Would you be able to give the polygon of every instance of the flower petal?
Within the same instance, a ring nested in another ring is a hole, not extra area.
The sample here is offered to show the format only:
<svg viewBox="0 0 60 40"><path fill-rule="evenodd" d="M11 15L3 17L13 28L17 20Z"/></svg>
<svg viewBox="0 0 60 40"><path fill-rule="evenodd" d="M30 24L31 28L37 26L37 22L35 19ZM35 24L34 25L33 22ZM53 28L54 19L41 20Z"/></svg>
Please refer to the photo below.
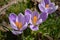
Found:
<svg viewBox="0 0 60 40"><path fill-rule="evenodd" d="M54 1L53 3L51 3L50 2L49 7L54 7L55 5Z"/></svg>
<svg viewBox="0 0 60 40"><path fill-rule="evenodd" d="M50 4L52 2L49 0L44 0L45 4Z"/></svg>
<svg viewBox="0 0 60 40"><path fill-rule="evenodd" d="M26 24L24 25L23 26L20 30L22 30L22 31L26 29L28 27L28 23L24 23Z"/></svg>
<svg viewBox="0 0 60 40"><path fill-rule="evenodd" d="M33 21L32 21L35 16L37 18L33 20L36 20L37 23L37 19L38 20L40 15L39 14L37 11L33 11L33 14L32 12L31 17L30 24L33 24Z"/></svg>
<svg viewBox="0 0 60 40"><path fill-rule="evenodd" d="M58 9L58 6L55 6L51 7L49 9L45 10L50 14L54 12Z"/></svg>
<svg viewBox="0 0 60 40"><path fill-rule="evenodd" d="M45 21L48 17L48 13L45 12L41 13L40 18L41 19L43 20L41 21Z"/></svg>
<svg viewBox="0 0 60 40"><path fill-rule="evenodd" d="M29 23L32 24L33 24L32 21L32 19L30 17Z"/></svg>
<svg viewBox="0 0 60 40"><path fill-rule="evenodd" d="M38 22L37 20L37 25L38 25L45 21L48 17L48 13L44 12L43 11L40 15Z"/></svg>
<svg viewBox="0 0 60 40"><path fill-rule="evenodd" d="M27 23L30 24L28 23L32 24L31 18L32 14L31 16L32 12L30 9L26 9L25 12L25 14L26 18L25 18Z"/></svg>
<svg viewBox="0 0 60 40"><path fill-rule="evenodd" d="M29 15L33 13L32 12L30 9L26 9L25 11L25 15Z"/></svg>
<svg viewBox="0 0 60 40"><path fill-rule="evenodd" d="M35 31L39 30L38 26L30 25L30 29L34 31Z"/></svg>
<svg viewBox="0 0 60 40"><path fill-rule="evenodd" d="M41 5L45 7L45 3L44 0L41 0Z"/></svg>
<svg viewBox="0 0 60 40"><path fill-rule="evenodd" d="M18 31L12 30L12 32L15 36L16 35L23 33L23 31Z"/></svg>
<svg viewBox="0 0 60 40"><path fill-rule="evenodd" d="M29 21L28 19L26 22L26 17L27 19L26 14L24 17L24 15L20 13L18 16L19 23L20 22L24 23L23 24L21 29L19 30L25 30L26 29L28 24L27 21Z"/></svg>
<svg viewBox="0 0 60 40"><path fill-rule="evenodd" d="M25 15L25 19L27 23L29 23L30 17L30 15Z"/></svg>
<svg viewBox="0 0 60 40"><path fill-rule="evenodd" d="M17 18L16 14L12 13L9 15L9 20L15 22L16 20L16 16Z"/></svg>
<svg viewBox="0 0 60 40"><path fill-rule="evenodd" d="M24 16L21 12L18 16L18 22L22 22L22 25L24 25L26 21L25 20Z"/></svg>
<svg viewBox="0 0 60 40"><path fill-rule="evenodd" d="M45 11L45 7L43 7L40 3L38 6L40 11L43 12Z"/></svg>
<svg viewBox="0 0 60 40"><path fill-rule="evenodd" d="M16 30L18 30L16 24L15 26L16 18L17 16L13 13L12 12L9 16L9 20L12 28Z"/></svg>
<svg viewBox="0 0 60 40"><path fill-rule="evenodd" d="M33 11L32 15L31 13L33 19L34 16L36 16L38 17L39 13L37 11Z"/></svg>
<svg viewBox="0 0 60 40"><path fill-rule="evenodd" d="M14 22L10 22L12 29L18 30L18 29Z"/></svg>
<svg viewBox="0 0 60 40"><path fill-rule="evenodd" d="M36 24L38 25L42 23L43 22L42 19L39 19Z"/></svg>

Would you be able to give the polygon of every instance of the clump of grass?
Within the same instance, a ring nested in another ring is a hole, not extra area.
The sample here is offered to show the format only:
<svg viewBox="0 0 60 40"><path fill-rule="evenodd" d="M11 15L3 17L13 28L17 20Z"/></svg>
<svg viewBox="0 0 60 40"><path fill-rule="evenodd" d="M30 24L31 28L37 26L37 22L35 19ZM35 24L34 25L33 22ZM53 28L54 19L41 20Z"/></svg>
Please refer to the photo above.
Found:
<svg viewBox="0 0 60 40"><path fill-rule="evenodd" d="M0 6L1 6L8 3L9 0L0 0Z"/></svg>
<svg viewBox="0 0 60 40"><path fill-rule="evenodd" d="M27 7L28 6L24 3L22 2L20 3L14 4L7 9L9 10L5 11L9 14L10 13L16 13L17 14L21 12L22 14L24 12Z"/></svg>

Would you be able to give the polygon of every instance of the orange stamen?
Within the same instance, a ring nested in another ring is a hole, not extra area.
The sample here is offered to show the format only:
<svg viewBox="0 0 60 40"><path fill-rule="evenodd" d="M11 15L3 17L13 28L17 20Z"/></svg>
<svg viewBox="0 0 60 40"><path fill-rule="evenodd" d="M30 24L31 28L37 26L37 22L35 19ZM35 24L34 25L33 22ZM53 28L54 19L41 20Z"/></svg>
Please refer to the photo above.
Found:
<svg viewBox="0 0 60 40"><path fill-rule="evenodd" d="M49 4L46 4L45 7L48 8L49 8Z"/></svg>
<svg viewBox="0 0 60 40"><path fill-rule="evenodd" d="M16 21L16 25L18 29L21 29L22 27L22 23L20 22L21 23L17 22Z"/></svg>
<svg viewBox="0 0 60 40"><path fill-rule="evenodd" d="M32 21L34 25L35 23L36 25L37 20L37 16L34 16Z"/></svg>

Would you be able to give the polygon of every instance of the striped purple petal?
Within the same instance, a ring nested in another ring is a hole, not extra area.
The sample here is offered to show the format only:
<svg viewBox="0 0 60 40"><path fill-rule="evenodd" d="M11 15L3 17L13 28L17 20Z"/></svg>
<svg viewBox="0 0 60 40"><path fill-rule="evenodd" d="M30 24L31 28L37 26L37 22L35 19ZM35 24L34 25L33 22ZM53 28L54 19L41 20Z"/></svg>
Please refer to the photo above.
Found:
<svg viewBox="0 0 60 40"><path fill-rule="evenodd" d="M12 32L15 36L16 35L23 33L23 31L12 30Z"/></svg>
<svg viewBox="0 0 60 40"><path fill-rule="evenodd" d="M18 15L18 22L21 22L23 26L25 23L26 23L24 15L21 13Z"/></svg>
<svg viewBox="0 0 60 40"><path fill-rule="evenodd" d="M44 5L39 4L38 6L40 11L43 12L45 11L45 7L42 6Z"/></svg>
<svg viewBox="0 0 60 40"><path fill-rule="evenodd" d="M40 18L41 19L43 20L41 21L45 21L48 17L48 13L45 12L41 13Z"/></svg>
<svg viewBox="0 0 60 40"><path fill-rule="evenodd" d="M46 10L49 14L50 14L54 12L58 9L58 6L52 6Z"/></svg>
<svg viewBox="0 0 60 40"><path fill-rule="evenodd" d="M30 9L26 9L25 11L25 15L33 14L32 13L32 11Z"/></svg>
<svg viewBox="0 0 60 40"><path fill-rule="evenodd" d="M46 4L50 4L52 2L49 0L44 0L45 4L46 6Z"/></svg>
<svg viewBox="0 0 60 40"><path fill-rule="evenodd" d="M28 23L25 23L25 26L24 24L20 30L22 30L22 31L26 29L28 27Z"/></svg>
<svg viewBox="0 0 60 40"><path fill-rule="evenodd" d="M22 28L19 30L25 30L27 28L28 24L26 20L26 15L24 15L20 13L18 16L19 23L20 22L22 22ZM28 19L28 21L29 21L29 20Z"/></svg>
<svg viewBox="0 0 60 40"><path fill-rule="evenodd" d="M41 4L44 8L45 7L45 3L44 0L41 0L40 6Z"/></svg>
<svg viewBox="0 0 60 40"><path fill-rule="evenodd" d="M15 26L16 18L17 18L16 14L12 13L9 15L9 20L12 28L16 30L18 30L16 24Z"/></svg>
<svg viewBox="0 0 60 40"><path fill-rule="evenodd" d="M36 16L38 17L39 13L37 11L33 11L32 15L31 13L33 19L34 16Z"/></svg>
<svg viewBox="0 0 60 40"><path fill-rule="evenodd" d="M16 14L12 13L9 15L9 20L15 22L16 20L16 16L17 18Z"/></svg>
<svg viewBox="0 0 60 40"><path fill-rule="evenodd" d="M33 25L30 25L30 29L34 31L40 30L39 29L37 25L35 25L37 26Z"/></svg>
<svg viewBox="0 0 60 40"><path fill-rule="evenodd" d="M32 24L31 20L31 16L32 12L30 9L26 9L25 12L25 17L26 21L29 25L30 22Z"/></svg>

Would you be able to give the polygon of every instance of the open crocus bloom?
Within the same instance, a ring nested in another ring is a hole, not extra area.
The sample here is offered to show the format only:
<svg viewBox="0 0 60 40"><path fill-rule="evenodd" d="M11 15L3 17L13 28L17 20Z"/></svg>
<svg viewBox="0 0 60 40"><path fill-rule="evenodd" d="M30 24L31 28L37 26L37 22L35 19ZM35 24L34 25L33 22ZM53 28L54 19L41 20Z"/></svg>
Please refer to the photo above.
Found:
<svg viewBox="0 0 60 40"><path fill-rule="evenodd" d="M40 24L46 20L48 16L48 15L49 14L44 12L40 14L36 11L34 11L32 12L31 10L27 9L25 11L25 15L29 15L30 19L29 21L30 25L30 29L34 31L40 30L39 29L38 27L39 25Z"/></svg>
<svg viewBox="0 0 60 40"><path fill-rule="evenodd" d="M21 34L23 31L24 30L27 28L27 23L25 19L25 16L22 14L20 13L17 17L16 14L12 13L9 15L9 19L12 29L12 33L16 35Z"/></svg>
<svg viewBox="0 0 60 40"><path fill-rule="evenodd" d="M38 6L41 11L42 12L46 12L50 14L57 10L58 6L54 6L56 5L53 3L52 4L50 0L42 0L40 4Z"/></svg>

